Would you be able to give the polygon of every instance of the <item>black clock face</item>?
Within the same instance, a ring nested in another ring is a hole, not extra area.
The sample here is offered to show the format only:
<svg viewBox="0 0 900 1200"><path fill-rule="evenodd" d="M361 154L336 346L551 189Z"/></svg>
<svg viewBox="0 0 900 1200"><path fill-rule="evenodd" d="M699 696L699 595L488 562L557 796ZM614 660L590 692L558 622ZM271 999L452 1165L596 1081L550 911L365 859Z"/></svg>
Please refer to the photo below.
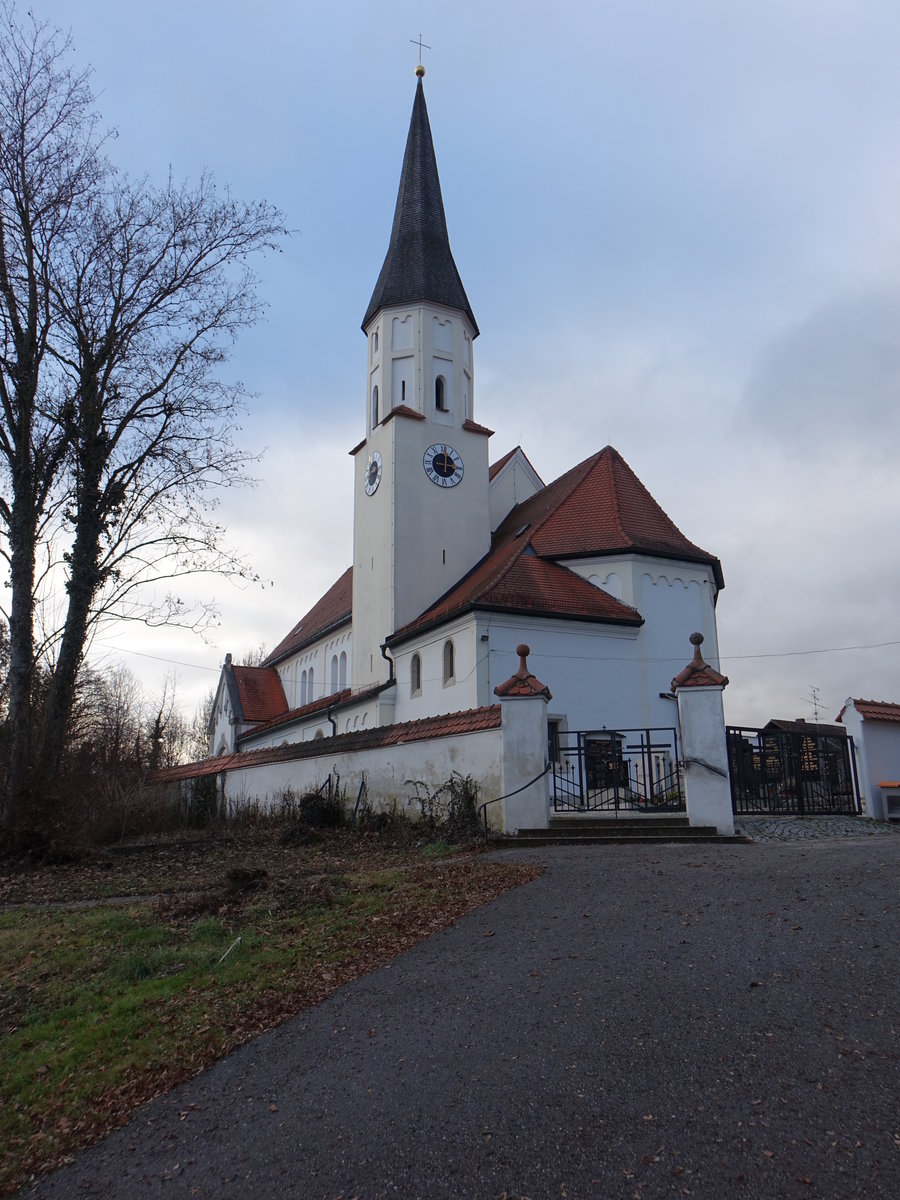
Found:
<svg viewBox="0 0 900 1200"><path fill-rule="evenodd" d="M424 455L423 462L424 470L433 483L442 487L454 487L462 480L464 471L462 458L455 449L445 444L437 444L428 448Z"/></svg>
<svg viewBox="0 0 900 1200"><path fill-rule="evenodd" d="M370 496L374 494L378 487L381 480L383 468L382 455L376 451L369 456L365 471L365 493Z"/></svg>

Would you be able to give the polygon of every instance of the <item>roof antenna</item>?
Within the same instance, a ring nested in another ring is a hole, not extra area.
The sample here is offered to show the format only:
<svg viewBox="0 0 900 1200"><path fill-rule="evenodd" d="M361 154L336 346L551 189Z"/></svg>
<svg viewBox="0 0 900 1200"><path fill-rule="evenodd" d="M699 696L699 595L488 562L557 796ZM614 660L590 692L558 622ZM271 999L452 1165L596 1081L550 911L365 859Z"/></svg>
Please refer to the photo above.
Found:
<svg viewBox="0 0 900 1200"><path fill-rule="evenodd" d="M813 685L809 685L810 699L805 702L813 708L814 724L819 725L821 704L820 695L820 689Z"/></svg>
<svg viewBox="0 0 900 1200"><path fill-rule="evenodd" d="M423 43L421 32L418 39L410 39L411 44L419 45L419 61L415 71L416 76L420 79L425 76L425 69L422 63L422 49L432 49L429 45Z"/></svg>

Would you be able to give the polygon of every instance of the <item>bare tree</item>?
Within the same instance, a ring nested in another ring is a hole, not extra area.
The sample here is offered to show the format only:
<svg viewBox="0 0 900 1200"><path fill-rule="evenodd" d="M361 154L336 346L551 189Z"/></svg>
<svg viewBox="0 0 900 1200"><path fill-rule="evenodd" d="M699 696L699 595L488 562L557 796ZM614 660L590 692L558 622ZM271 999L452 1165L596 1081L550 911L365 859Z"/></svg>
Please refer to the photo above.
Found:
<svg viewBox="0 0 900 1200"><path fill-rule="evenodd" d="M6 817L21 815L30 795L48 793L59 767L87 641L94 622L110 614L150 622L202 623L207 613L189 613L171 592L159 603L146 601L143 585L203 570L249 576L245 564L222 549L222 532L213 519L214 489L238 481L249 456L233 440L243 395L240 385L225 384L217 374L237 333L256 319L261 309L248 259L276 246L285 231L279 213L267 204L240 204L204 177L196 187L121 180L100 160L87 80L67 69L68 42L36 25L24 34L4 9L10 44L0 62L0 87L17 100L3 112L0 147L19 139L0 184L11 197L0 219L0 281L6 350L2 366L4 419L0 437L11 501L0 508L8 539L12 591L9 713L12 731ZM29 755L28 734L34 724L22 687L43 647L35 645L35 587L39 550L52 572L64 572L65 614L46 636L53 664L42 722ZM30 257L34 184L21 204L5 178L31 171L43 151L22 139L23 113L37 103L61 146L52 162L55 184L40 201L49 230ZM40 63L41 97L23 62ZM8 244L16 260L16 273L4 272ZM26 330L19 315L24 306L31 324Z"/></svg>
<svg viewBox="0 0 900 1200"><path fill-rule="evenodd" d="M8 564L12 598L10 607L9 726L8 796L15 812L25 798L32 716L35 566L38 545L66 453L65 421L67 399L56 383L54 371L43 372L52 328L51 282L57 257L84 201L100 187L104 172L87 73L74 70L68 63L69 41L33 20L27 30L17 26L11 6L0 7L0 408L0 462L4 475L0 514L6 536L1 550Z"/></svg>

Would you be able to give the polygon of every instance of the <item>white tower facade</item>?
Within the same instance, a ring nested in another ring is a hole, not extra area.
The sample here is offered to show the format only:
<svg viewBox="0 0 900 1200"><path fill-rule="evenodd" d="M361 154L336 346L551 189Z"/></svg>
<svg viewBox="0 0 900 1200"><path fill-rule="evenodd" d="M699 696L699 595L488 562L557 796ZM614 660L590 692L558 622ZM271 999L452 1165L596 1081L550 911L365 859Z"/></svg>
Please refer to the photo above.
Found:
<svg viewBox="0 0 900 1200"><path fill-rule="evenodd" d="M474 566L490 549L488 431L474 420L474 341L479 332L450 251L436 164L420 75L415 97L389 248L363 323L367 341L365 440L355 448L353 619L353 689L358 690L386 680L387 671L379 649L387 637L417 617Z"/></svg>

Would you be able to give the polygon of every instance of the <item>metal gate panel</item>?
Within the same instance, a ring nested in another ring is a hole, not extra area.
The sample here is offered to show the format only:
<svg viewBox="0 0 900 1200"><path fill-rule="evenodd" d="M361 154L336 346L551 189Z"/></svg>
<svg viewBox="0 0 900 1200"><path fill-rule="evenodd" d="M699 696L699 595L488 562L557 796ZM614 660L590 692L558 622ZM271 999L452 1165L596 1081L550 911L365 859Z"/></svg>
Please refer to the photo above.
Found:
<svg viewBox="0 0 900 1200"><path fill-rule="evenodd" d="M551 743L553 804L556 811L601 811L615 813L653 813L685 810L677 732L674 728L594 730L558 733Z"/></svg>
<svg viewBox="0 0 900 1200"><path fill-rule="evenodd" d="M733 811L737 815L768 814L800 816L809 815L858 814L861 809L852 738L817 731L814 725L804 732L728 726L726 730Z"/></svg>

